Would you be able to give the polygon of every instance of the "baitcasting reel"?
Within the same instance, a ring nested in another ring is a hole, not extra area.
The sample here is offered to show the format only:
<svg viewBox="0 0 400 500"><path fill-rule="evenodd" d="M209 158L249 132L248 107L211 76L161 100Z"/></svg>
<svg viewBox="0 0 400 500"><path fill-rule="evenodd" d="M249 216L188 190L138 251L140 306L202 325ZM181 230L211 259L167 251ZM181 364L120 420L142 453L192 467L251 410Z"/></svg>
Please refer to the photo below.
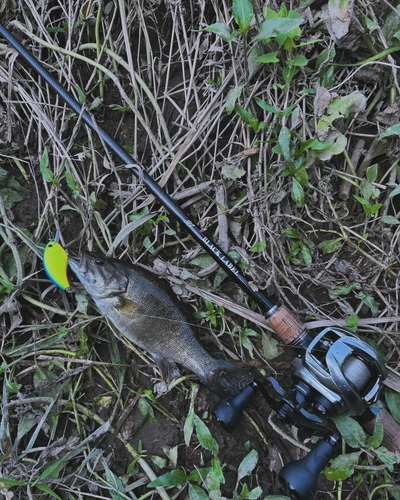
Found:
<svg viewBox="0 0 400 500"><path fill-rule="evenodd" d="M280 479L295 500L311 500L317 489L318 476L335 453L335 445L340 438L325 426L321 417L328 417L337 414L346 413L355 417L362 417L363 421L373 420L374 416L369 407L377 401L383 381L387 374L384 364L374 349L368 344L349 332L334 328L326 328L314 339L304 334L302 342L297 344L304 352L292 361L294 381L294 385L284 392L272 376L270 381L278 399L272 398L263 383L255 381L232 399L221 403L214 412L217 420L229 430L233 429L239 421L243 411L248 404L258 388L276 414L278 419L323 438L314 447L303 459L289 463L280 471ZM311 408L315 413L308 413Z"/></svg>

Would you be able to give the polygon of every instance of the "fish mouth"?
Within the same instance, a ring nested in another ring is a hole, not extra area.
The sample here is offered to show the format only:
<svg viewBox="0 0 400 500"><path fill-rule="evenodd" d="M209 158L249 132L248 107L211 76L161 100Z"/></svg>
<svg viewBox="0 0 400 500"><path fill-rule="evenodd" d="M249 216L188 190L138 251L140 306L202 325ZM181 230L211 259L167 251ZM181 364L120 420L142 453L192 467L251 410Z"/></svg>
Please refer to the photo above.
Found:
<svg viewBox="0 0 400 500"><path fill-rule="evenodd" d="M86 255L85 253L82 253L81 257L77 259L75 258L70 258L69 257L68 262L72 270L75 274L85 274L88 270L88 264L87 260Z"/></svg>

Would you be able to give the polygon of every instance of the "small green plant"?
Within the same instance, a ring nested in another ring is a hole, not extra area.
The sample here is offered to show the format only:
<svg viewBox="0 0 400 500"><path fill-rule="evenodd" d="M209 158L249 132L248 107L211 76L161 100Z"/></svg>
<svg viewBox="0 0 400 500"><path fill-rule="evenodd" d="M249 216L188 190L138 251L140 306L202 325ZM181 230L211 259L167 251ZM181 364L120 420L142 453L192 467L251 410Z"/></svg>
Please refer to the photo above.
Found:
<svg viewBox="0 0 400 500"><path fill-rule="evenodd" d="M282 234L290 239L295 240L291 247L291 251L289 253L286 257L286 260L291 262L296 265L303 265L310 266L312 262L312 256L313 244L310 240L305 243L297 230L290 228L282 230Z"/></svg>
<svg viewBox="0 0 400 500"><path fill-rule="evenodd" d="M370 310L373 317L377 317L379 310L373 297L367 293L363 290L361 284L357 282L352 282L339 288L334 289L329 291L330 296L344 296L350 294L351 291L356 290L360 290L355 296L356 298L361 299L366 307ZM355 327L354 323L355 319L351 319L351 326Z"/></svg>
<svg viewBox="0 0 400 500"><path fill-rule="evenodd" d="M207 311L200 311L196 312L196 317L201 319L205 319L210 322L212 326L216 328L218 324L217 320L219 316L219 318L223 318L225 314L225 309L221 306L216 306L211 301L205 300Z"/></svg>
<svg viewBox="0 0 400 500"><path fill-rule="evenodd" d="M369 474L381 475L387 490L397 500L400 498L400 491L395 489L395 482L391 474L394 469L394 464L397 463L397 455L387 450L382 444L384 431L380 414L377 415L374 432L372 436L367 437L361 425L354 419L346 415L337 415L332 418L336 425L345 443L351 447L357 449L361 448L361 450L350 453L345 453L335 458L324 472L327 479L334 481L343 480L347 479L357 471L359 472L355 479L358 485L367 479Z"/></svg>
<svg viewBox="0 0 400 500"><path fill-rule="evenodd" d="M373 186L373 183L376 181L378 173L378 165L376 164L371 166L367 169L366 176L362 181L360 185L360 192L362 195L362 197L355 195L354 194L354 198L361 203L364 211L367 215L372 215L377 216L379 210L382 206L382 203L374 203L370 200L374 200L379 197L380 193L379 189Z"/></svg>

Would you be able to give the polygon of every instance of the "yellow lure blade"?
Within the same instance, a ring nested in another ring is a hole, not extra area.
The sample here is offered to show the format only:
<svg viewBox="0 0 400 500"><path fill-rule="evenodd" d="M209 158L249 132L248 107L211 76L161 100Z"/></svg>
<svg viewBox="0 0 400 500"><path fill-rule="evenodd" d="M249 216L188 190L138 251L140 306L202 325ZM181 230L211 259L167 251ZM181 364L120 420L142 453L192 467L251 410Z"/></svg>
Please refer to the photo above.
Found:
<svg viewBox="0 0 400 500"><path fill-rule="evenodd" d="M52 282L63 290L70 287L67 277L67 265L68 257L65 251L60 244L55 241L51 241L46 245L43 257L43 263L46 273Z"/></svg>

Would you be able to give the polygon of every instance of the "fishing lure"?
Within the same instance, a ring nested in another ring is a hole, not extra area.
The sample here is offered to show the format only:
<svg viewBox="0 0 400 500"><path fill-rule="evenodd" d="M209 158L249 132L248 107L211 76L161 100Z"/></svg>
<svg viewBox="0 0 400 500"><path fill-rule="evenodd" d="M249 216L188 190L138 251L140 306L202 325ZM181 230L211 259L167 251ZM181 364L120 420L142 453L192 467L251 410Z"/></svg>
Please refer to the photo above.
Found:
<svg viewBox="0 0 400 500"><path fill-rule="evenodd" d="M46 245L43 257L43 263L46 273L50 279L55 285L64 290L70 287L67 276L67 265L68 257L65 251L59 243L55 241L51 241Z"/></svg>

